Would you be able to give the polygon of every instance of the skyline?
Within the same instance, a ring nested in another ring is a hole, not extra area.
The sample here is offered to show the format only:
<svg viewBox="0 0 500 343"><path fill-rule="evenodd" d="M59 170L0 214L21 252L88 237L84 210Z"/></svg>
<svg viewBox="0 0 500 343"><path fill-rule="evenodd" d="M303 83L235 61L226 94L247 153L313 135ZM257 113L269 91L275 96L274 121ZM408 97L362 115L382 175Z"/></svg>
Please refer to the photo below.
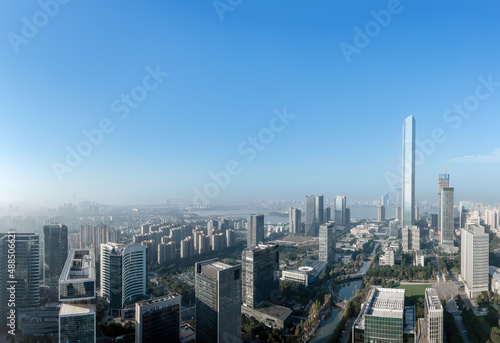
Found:
<svg viewBox="0 0 500 343"><path fill-rule="evenodd" d="M469 4L409 2L379 1L368 4L351 3L319 4L315 8L296 1L286 5L243 3L222 15L209 3L197 5L172 3L143 5L125 1L120 7L96 2L59 4L57 12L26 43L12 44L12 34L23 35L24 16L31 23L36 13L43 10L38 1L22 3L8 2L0 5L0 76L0 88L3 102L0 130L0 207L13 203L52 205L71 202L75 193L78 199L118 205L175 202L191 203L196 189L201 190L212 181L210 174L231 170L229 182L210 203L217 204L248 202L264 199L303 199L308 194L324 194L328 199L343 193L350 199L375 199L401 185L401 127L404 119L412 114L418 122L416 141L415 199L437 202L438 175L447 165L457 202L465 200L497 204L500 184L495 182L500 158L500 147L497 139L500 75L498 64L500 48L491 45L500 29L495 17L500 5L492 2L479 7ZM91 152L67 165L67 147L77 152L79 147ZM370 22L379 23L379 33L368 36L364 48L359 43ZM347 44L360 52L345 54ZM261 140L253 149L251 136ZM391 13L386 22L380 15Z"/></svg>

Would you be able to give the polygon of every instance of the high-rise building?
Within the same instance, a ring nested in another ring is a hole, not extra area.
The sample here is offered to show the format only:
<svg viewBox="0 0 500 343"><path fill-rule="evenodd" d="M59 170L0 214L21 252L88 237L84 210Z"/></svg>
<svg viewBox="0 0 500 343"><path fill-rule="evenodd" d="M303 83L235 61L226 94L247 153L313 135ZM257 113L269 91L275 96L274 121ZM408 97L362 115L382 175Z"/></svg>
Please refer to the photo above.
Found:
<svg viewBox="0 0 500 343"><path fill-rule="evenodd" d="M439 174L438 185L438 229L441 230L441 217L440 219L442 208L441 210L442 198L442 192L443 188L448 187L449 187L449 174L445 174L441 173L443 174Z"/></svg>
<svg viewBox="0 0 500 343"><path fill-rule="evenodd" d="M113 243L101 244L100 296L108 300L109 306L113 313L117 313L116 309L121 309L128 303L132 302L146 294L146 247L138 244L128 245Z"/></svg>
<svg viewBox="0 0 500 343"><path fill-rule="evenodd" d="M334 206L335 224L337 227L340 226L345 226L347 225L346 216L346 196L336 196L334 202Z"/></svg>
<svg viewBox="0 0 500 343"><path fill-rule="evenodd" d="M413 116L410 116L405 119L403 127L403 142L402 157L403 157L402 166L402 227L411 226L415 224L415 216L414 212L415 204L415 147L416 125L415 120Z"/></svg>
<svg viewBox="0 0 500 343"><path fill-rule="evenodd" d="M350 227L350 219L351 217L350 212L350 208L348 207L346 207L346 220L345 220L347 228L348 227Z"/></svg>
<svg viewBox="0 0 500 343"><path fill-rule="evenodd" d="M374 342L379 343L398 342L415 342L415 310L413 306L404 307L405 289L382 288L370 286L366 292L365 297L361 306L361 310L353 326L353 343L357 343Z"/></svg>
<svg viewBox="0 0 500 343"><path fill-rule="evenodd" d="M235 240L235 232L233 229L229 229L225 231L226 235L226 245L227 247L231 247L235 245L236 241Z"/></svg>
<svg viewBox="0 0 500 343"><path fill-rule="evenodd" d="M400 223L402 222L402 208L400 207L396 207L395 215L395 219Z"/></svg>
<svg viewBox="0 0 500 343"><path fill-rule="evenodd" d="M289 207L289 232L297 234L297 233L301 233L302 229L301 218L301 210L298 209L293 207Z"/></svg>
<svg viewBox="0 0 500 343"><path fill-rule="evenodd" d="M430 227L435 228L437 228L438 224L438 214L431 214L430 217Z"/></svg>
<svg viewBox="0 0 500 343"><path fill-rule="evenodd" d="M319 231L319 227L324 221L323 195L318 196L314 195L306 195L306 202L305 207L306 207L305 230L305 234L311 236L317 236Z"/></svg>
<svg viewBox="0 0 500 343"><path fill-rule="evenodd" d="M265 300L270 300L274 294L279 294L279 279L278 275L279 267L279 245L273 242L265 244L260 244L255 247L243 250L242 255L242 298L243 306L253 308L261 306Z"/></svg>
<svg viewBox="0 0 500 343"><path fill-rule="evenodd" d="M419 207L417 206L416 205L414 209L415 217L415 221L418 221L420 219L419 214Z"/></svg>
<svg viewBox="0 0 500 343"><path fill-rule="evenodd" d="M471 203L467 201L461 201L459 205L459 227L461 228L465 228L465 224L467 220L467 213L471 211Z"/></svg>
<svg viewBox="0 0 500 343"><path fill-rule="evenodd" d="M43 227L44 235L44 282L47 287L57 287L59 278L68 255L68 229L66 225L56 224L58 225L46 225Z"/></svg>
<svg viewBox="0 0 500 343"><path fill-rule="evenodd" d="M328 264L334 264L335 262L336 238L335 227L334 223L325 223L320 226L319 233L319 260L327 263Z"/></svg>
<svg viewBox="0 0 500 343"><path fill-rule="evenodd" d="M381 205L386 207L389 206L389 193L386 193L382 195L381 200Z"/></svg>
<svg viewBox="0 0 500 343"><path fill-rule="evenodd" d="M181 313L181 296L177 294L171 294L135 303L135 342L148 343L165 342L180 343Z"/></svg>
<svg viewBox="0 0 500 343"><path fill-rule="evenodd" d="M454 239L454 188L450 187L443 187L441 190L440 218L441 222L440 224L441 232L441 245L453 245Z"/></svg>
<svg viewBox="0 0 500 343"><path fill-rule="evenodd" d="M389 234L390 238L396 238L398 237L398 233L399 223L397 220L392 220L394 221L390 221L389 226Z"/></svg>
<svg viewBox="0 0 500 343"><path fill-rule="evenodd" d="M378 221L385 221L385 206L381 205L383 206L378 206Z"/></svg>
<svg viewBox="0 0 500 343"><path fill-rule="evenodd" d="M223 249L225 244L224 239L224 235L223 233L219 233L211 236L211 242L212 250L214 251L218 250Z"/></svg>
<svg viewBox="0 0 500 343"><path fill-rule="evenodd" d="M158 255L158 246L155 241L156 240L146 240L141 242L141 245L146 246L146 259L147 263L152 263L157 261Z"/></svg>
<svg viewBox="0 0 500 343"><path fill-rule="evenodd" d="M231 266L223 263L215 259L195 263L195 283L196 305L196 343L231 343L241 341L241 265Z"/></svg>
<svg viewBox="0 0 500 343"><path fill-rule="evenodd" d="M59 281L59 299L62 303L59 314L59 342L63 343L70 342L92 343L96 341L96 308L95 304L96 294L96 287L95 264L93 254L93 249L73 249L69 252L67 260L63 268Z"/></svg>
<svg viewBox="0 0 500 343"><path fill-rule="evenodd" d="M476 224L466 224L465 228L461 230L461 277L464 282L465 293L471 298L476 298L483 291L488 291L489 285L489 234L485 231L484 227Z"/></svg>
<svg viewBox="0 0 500 343"><path fill-rule="evenodd" d="M325 207L324 212L324 217L323 219L326 224L327 222L331 221L331 208L329 207Z"/></svg>
<svg viewBox="0 0 500 343"><path fill-rule="evenodd" d="M420 250L420 229L416 226L408 226L402 228L402 242L403 252L415 251Z"/></svg>
<svg viewBox="0 0 500 343"><path fill-rule="evenodd" d="M40 279L41 275L40 264L40 250L39 235L35 233L23 233L15 232L15 237L5 233L0 233L0 267L2 271L0 273L0 301L2 317L0 321L4 319L3 311L8 308L6 303L9 296L4 294L9 286L15 285L15 303L16 308L36 307L40 305ZM8 255L15 255L15 268L13 274L13 278L7 278L7 274L10 256ZM11 248L13 244L15 248Z"/></svg>
<svg viewBox="0 0 500 343"><path fill-rule="evenodd" d="M193 256L194 254L194 245L192 237L191 236L184 239L180 242L180 258L188 258Z"/></svg>
<svg viewBox="0 0 500 343"><path fill-rule="evenodd" d="M443 343L443 308L437 290L433 288L427 288L425 291L424 307L425 329L421 331L423 331L427 342L432 343Z"/></svg>
<svg viewBox="0 0 500 343"><path fill-rule="evenodd" d="M170 261L175 259L175 246L173 242L169 242L167 243L163 243L158 246L158 263L160 264L165 262Z"/></svg>
<svg viewBox="0 0 500 343"><path fill-rule="evenodd" d="M253 214L248 217L247 241L247 247L250 248L255 246L264 241L264 215L260 214L261 215Z"/></svg>

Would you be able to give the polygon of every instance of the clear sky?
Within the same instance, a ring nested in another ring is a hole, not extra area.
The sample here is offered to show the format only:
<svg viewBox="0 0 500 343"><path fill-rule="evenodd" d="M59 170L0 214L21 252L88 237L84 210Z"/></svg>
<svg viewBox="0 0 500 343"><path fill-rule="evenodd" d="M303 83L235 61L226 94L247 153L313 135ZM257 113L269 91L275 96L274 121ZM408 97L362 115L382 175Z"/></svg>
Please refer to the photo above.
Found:
<svg viewBox="0 0 500 343"><path fill-rule="evenodd" d="M418 140L430 142L435 131L434 148L428 144L416 174L416 195L419 200L437 201L437 180L440 170L449 164L450 184L455 187L456 199L497 203L500 192L499 171L500 43L500 2L414 1L240 1L234 0L206 1L26 1L4 0L0 4L0 205L21 201L47 204L71 201L73 197L113 204L160 203L168 199L192 202L195 187L212 203L265 199L301 199L307 194L346 195L351 199L375 199L399 185L391 181L400 171L402 125L405 117L415 116ZM228 169L234 174L215 189L209 173ZM92 144L82 131L94 133Z"/></svg>

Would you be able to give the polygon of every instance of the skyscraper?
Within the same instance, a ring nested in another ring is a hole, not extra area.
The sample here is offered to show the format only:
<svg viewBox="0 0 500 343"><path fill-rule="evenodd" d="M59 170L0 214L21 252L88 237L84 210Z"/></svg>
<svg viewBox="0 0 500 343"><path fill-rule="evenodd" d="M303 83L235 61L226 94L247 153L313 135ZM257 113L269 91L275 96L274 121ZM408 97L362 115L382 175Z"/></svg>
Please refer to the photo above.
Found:
<svg viewBox="0 0 500 343"><path fill-rule="evenodd" d="M335 262L336 238L335 227L334 223L325 223L320 226L319 233L319 260L327 263L328 264L334 264Z"/></svg>
<svg viewBox="0 0 500 343"><path fill-rule="evenodd" d="M169 294L164 296L135 303L135 342L147 343L166 342L178 343L180 338L181 316L181 296L177 294Z"/></svg>
<svg viewBox="0 0 500 343"><path fill-rule="evenodd" d="M400 207L396 207L395 215L395 219L399 222L401 223L402 221L402 208Z"/></svg>
<svg viewBox="0 0 500 343"><path fill-rule="evenodd" d="M264 241L264 215L259 215L253 214L248 217L247 243L247 247L250 248L255 246L260 243Z"/></svg>
<svg viewBox="0 0 500 343"><path fill-rule="evenodd" d="M68 255L68 229L66 225L56 224L58 225L46 225L43 227L44 233L44 281L46 286L51 287L57 287L59 278Z"/></svg>
<svg viewBox="0 0 500 343"><path fill-rule="evenodd" d="M305 234L311 236L318 236L319 225L323 224L324 218L323 195L318 196L314 195L306 195L306 202L305 207L306 207L305 230Z"/></svg>
<svg viewBox="0 0 500 343"><path fill-rule="evenodd" d="M325 207L324 210L324 217L323 219L325 223L330 221L331 219L331 208L329 207Z"/></svg>
<svg viewBox="0 0 500 343"><path fill-rule="evenodd" d="M67 260L63 268L59 281L59 299L62 303L59 314L59 342L72 342L91 343L96 342L96 309L95 305L96 293L96 287L95 264L92 249L73 249L69 252Z"/></svg>
<svg viewBox="0 0 500 343"><path fill-rule="evenodd" d="M421 250L420 249L420 229L416 226L408 226L402 228L402 247L404 252Z"/></svg>
<svg viewBox="0 0 500 343"><path fill-rule="evenodd" d="M335 224L337 227L340 226L345 226L347 225L346 220L346 196L337 196L335 197L334 208Z"/></svg>
<svg viewBox="0 0 500 343"><path fill-rule="evenodd" d="M465 224L467 220L467 213L471 211L471 206L470 202L466 201L462 201L459 205L459 227L461 228L465 228Z"/></svg>
<svg viewBox="0 0 500 343"><path fill-rule="evenodd" d="M278 276L279 266L279 245L273 242L265 244L260 244L257 246L243 250L242 255L242 298L243 306L254 308L262 305L265 300L272 299L273 295L279 294L279 280Z"/></svg>
<svg viewBox="0 0 500 343"><path fill-rule="evenodd" d="M385 206L381 205L383 206L378 206L378 221L385 221Z"/></svg>
<svg viewBox="0 0 500 343"><path fill-rule="evenodd" d="M402 227L411 226L415 224L414 207L415 209L415 138L416 126L414 116L410 116L405 119L403 127L403 142L402 157L403 157L402 166Z"/></svg>
<svg viewBox="0 0 500 343"><path fill-rule="evenodd" d="M454 239L454 188L450 187L443 187L441 191L440 217L441 223L441 245L453 245Z"/></svg>
<svg viewBox="0 0 500 343"><path fill-rule="evenodd" d="M425 291L425 297L424 301L425 305L424 311L425 325L424 335L426 336L426 341L430 343L443 343L443 308L437 290L433 288L427 288Z"/></svg>
<svg viewBox="0 0 500 343"><path fill-rule="evenodd" d="M398 232L399 222L396 220L392 220L394 221L390 221L389 226L389 234L390 238L397 238L398 236Z"/></svg>
<svg viewBox="0 0 500 343"><path fill-rule="evenodd" d="M215 259L195 263L195 283L196 305L196 343L228 343L239 342L241 339L241 265L231 266L223 263Z"/></svg>
<svg viewBox="0 0 500 343"><path fill-rule="evenodd" d="M442 192L443 188L448 187L449 187L449 174L439 174L438 183L438 229L441 230L441 214L442 208L441 210L442 198Z"/></svg>
<svg viewBox="0 0 500 343"><path fill-rule="evenodd" d="M101 255L100 288L101 296L108 300L112 315L117 312L116 310L123 308L126 303L129 303L146 294L146 247L138 244L128 245L113 243L101 244Z"/></svg>
<svg viewBox="0 0 500 343"><path fill-rule="evenodd" d="M290 207L289 210L289 229L290 233L301 233L302 229L301 218L301 212L300 210L296 208Z"/></svg>
<svg viewBox="0 0 500 343"><path fill-rule="evenodd" d="M485 232L484 227L476 224L467 224L465 228L461 229L461 276L463 281L466 294L471 298L476 298L483 291L488 291L489 287L489 234Z"/></svg>

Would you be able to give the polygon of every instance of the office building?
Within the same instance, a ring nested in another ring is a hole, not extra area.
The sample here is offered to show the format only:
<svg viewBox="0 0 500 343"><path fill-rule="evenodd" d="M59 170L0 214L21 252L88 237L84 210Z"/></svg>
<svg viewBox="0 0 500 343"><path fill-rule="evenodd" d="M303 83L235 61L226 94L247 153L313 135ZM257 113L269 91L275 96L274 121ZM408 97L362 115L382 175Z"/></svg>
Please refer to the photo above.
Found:
<svg viewBox="0 0 500 343"><path fill-rule="evenodd" d="M370 342L389 343L396 342L404 343L415 342L415 311L413 306L404 307L405 289L393 289L370 286L367 291L361 307L361 311L354 323L353 328L352 343L359 343Z"/></svg>
<svg viewBox="0 0 500 343"><path fill-rule="evenodd" d="M250 248L255 246L264 241L264 215L259 215L253 214L248 217L247 241L247 247Z"/></svg>
<svg viewBox="0 0 500 343"><path fill-rule="evenodd" d="M385 206L381 205L383 206L378 206L378 221L385 221Z"/></svg>
<svg viewBox="0 0 500 343"><path fill-rule="evenodd" d="M135 303L135 342L148 343L165 342L180 343L181 329L181 296L177 294L171 294Z"/></svg>
<svg viewBox="0 0 500 343"><path fill-rule="evenodd" d="M242 255L242 300L243 306L253 308L262 306L265 300L274 300L271 298L279 296L279 280L278 276L279 268L279 245L273 242L265 244L260 244L257 246L243 250Z"/></svg>
<svg viewBox="0 0 500 343"><path fill-rule="evenodd" d="M386 249L384 255L380 257L379 262L380 265L385 265L394 266L395 262L395 256L394 249L389 247L389 248Z"/></svg>
<svg viewBox="0 0 500 343"><path fill-rule="evenodd" d="M350 212L350 208L348 207L346 207L346 212L345 212L346 214L345 219L346 217L345 222L347 227L350 227L350 219L351 217Z"/></svg>
<svg viewBox="0 0 500 343"><path fill-rule="evenodd" d="M461 278L464 283L465 293L471 298L476 298L483 291L488 291L489 277L489 236L487 232L485 232L484 227L476 224L466 224L465 228L461 230Z"/></svg>
<svg viewBox="0 0 500 343"><path fill-rule="evenodd" d="M400 207L396 207L395 210L395 218L400 224L402 221L402 208Z"/></svg>
<svg viewBox="0 0 500 343"><path fill-rule="evenodd" d="M381 205L385 207L388 207L389 205L389 193L386 193L381 196Z"/></svg>
<svg viewBox="0 0 500 343"><path fill-rule="evenodd" d="M113 243L106 243L101 246L100 296L107 299L112 316L119 314L118 310L123 308L127 304L143 297L146 293L146 247L141 245L134 244L128 245Z"/></svg>
<svg viewBox="0 0 500 343"><path fill-rule="evenodd" d="M437 290L433 288L428 288L425 290L424 305L424 319L425 327L421 329L428 343L443 343L443 308Z"/></svg>
<svg viewBox="0 0 500 343"><path fill-rule="evenodd" d="M463 201L459 203L459 228L465 228L465 224L467 220L467 212L468 214L471 210L471 203L467 201Z"/></svg>
<svg viewBox="0 0 500 343"><path fill-rule="evenodd" d="M63 343L70 342L74 342L89 343L96 342L96 308L95 304L96 294L96 285L95 264L92 249L72 249L69 254L59 279L59 301L62 302L59 314L59 342Z"/></svg>
<svg viewBox="0 0 500 343"><path fill-rule="evenodd" d="M317 236L319 231L319 226L324 222L324 218L323 195L318 196L314 195L306 195L306 202L305 207L306 207L305 230L305 234L311 236Z"/></svg>
<svg viewBox="0 0 500 343"><path fill-rule="evenodd" d="M449 187L449 174L439 174L438 183L438 229L441 230L441 214L442 208L441 210L442 198L442 192L443 188L448 187Z"/></svg>
<svg viewBox="0 0 500 343"><path fill-rule="evenodd" d="M325 223L330 221L332 220L331 217L331 208L329 207L325 207L324 212L324 217L323 219Z"/></svg>
<svg viewBox="0 0 500 343"><path fill-rule="evenodd" d="M340 226L345 226L347 225L346 214L346 196L336 196L334 202L334 208L335 224L337 227Z"/></svg>
<svg viewBox="0 0 500 343"><path fill-rule="evenodd" d="M288 217L289 229L288 229L290 233L302 233L302 217L301 219L302 214L300 210L299 209L294 207L290 207L288 211Z"/></svg>
<svg viewBox="0 0 500 343"><path fill-rule="evenodd" d="M44 282L46 287L57 287L59 278L68 255L68 229L66 225L57 224L55 225L46 225L43 227L44 235Z"/></svg>
<svg viewBox="0 0 500 343"><path fill-rule="evenodd" d="M425 255L422 250L416 250L415 252L414 265L416 266L420 266L425 267Z"/></svg>
<svg viewBox="0 0 500 343"><path fill-rule="evenodd" d="M392 238L397 238L398 236L399 226L399 222L396 220L394 220L389 222L389 237Z"/></svg>
<svg viewBox="0 0 500 343"><path fill-rule="evenodd" d="M441 224L440 222L441 234L441 245L453 245L454 239L454 188L450 187L443 187L441 190L441 202L440 207L441 211L440 216Z"/></svg>
<svg viewBox="0 0 500 343"><path fill-rule="evenodd" d="M430 227L435 228L437 228L438 224L438 214L431 214L430 217Z"/></svg>
<svg viewBox="0 0 500 343"><path fill-rule="evenodd" d="M328 264L335 264L336 236L335 227L334 223L325 223L320 226L319 233L319 260L327 263Z"/></svg>
<svg viewBox="0 0 500 343"><path fill-rule="evenodd" d="M413 116L410 116L405 119L403 127L403 144L402 157L403 157L402 166L402 227L411 226L415 224L415 215L414 211L415 207L415 147L416 125L415 120Z"/></svg>
<svg viewBox="0 0 500 343"><path fill-rule="evenodd" d="M231 266L223 263L215 259L195 263L195 283L196 305L196 343L226 343L241 342L241 265Z"/></svg>
<svg viewBox="0 0 500 343"><path fill-rule="evenodd" d="M420 250L420 229L416 226L408 226L402 228L402 244L403 252L415 251Z"/></svg>
<svg viewBox="0 0 500 343"><path fill-rule="evenodd" d="M414 210L415 214L415 221L418 221L420 219L419 214L419 207L417 206L416 205Z"/></svg>
<svg viewBox="0 0 500 343"><path fill-rule="evenodd" d="M284 270L280 273L282 274L281 280L285 281L289 281L296 282L302 284L306 286L315 282L321 274L325 272L326 268L326 262L317 260L304 260L304 266L299 267L298 269L290 270Z"/></svg>

